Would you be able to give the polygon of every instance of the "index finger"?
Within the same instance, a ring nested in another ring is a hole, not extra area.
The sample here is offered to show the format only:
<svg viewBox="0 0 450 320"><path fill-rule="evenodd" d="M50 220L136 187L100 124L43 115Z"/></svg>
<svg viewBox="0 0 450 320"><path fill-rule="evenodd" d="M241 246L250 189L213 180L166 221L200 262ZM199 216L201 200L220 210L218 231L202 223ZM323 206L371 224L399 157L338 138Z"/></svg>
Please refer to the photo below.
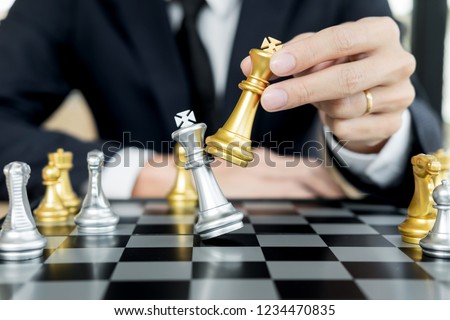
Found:
<svg viewBox="0 0 450 320"><path fill-rule="evenodd" d="M399 29L394 20L388 17L372 17L324 29L308 37L299 39L295 38L291 41L286 43L283 48L273 55L270 66L273 73L278 76L288 76L299 73L322 62L372 51L386 44L388 37L399 39Z"/></svg>
<svg viewBox="0 0 450 320"><path fill-rule="evenodd" d="M252 65L251 61L250 56L246 56L241 62L240 66L242 71L245 76L247 76L251 73L252 69ZM309 32L308 33L304 33L300 34L293 38L290 42L298 41L299 40L304 39L311 36L314 33ZM278 78L279 77L273 76L272 75L271 80ZM287 42L286 45L288 44Z"/></svg>

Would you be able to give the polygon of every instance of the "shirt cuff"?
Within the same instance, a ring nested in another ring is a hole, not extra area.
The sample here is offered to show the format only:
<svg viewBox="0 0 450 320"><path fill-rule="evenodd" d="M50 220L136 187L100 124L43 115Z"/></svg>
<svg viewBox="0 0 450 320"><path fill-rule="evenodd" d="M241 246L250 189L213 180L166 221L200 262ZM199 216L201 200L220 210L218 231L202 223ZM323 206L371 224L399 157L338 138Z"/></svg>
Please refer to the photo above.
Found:
<svg viewBox="0 0 450 320"><path fill-rule="evenodd" d="M332 134L326 134L330 132L329 127L324 126L325 136L326 141L331 150L338 150L336 155L348 166L348 170L362 179L379 187L386 187L392 184L398 179L404 171L411 148L412 141L411 128L411 115L409 110L405 110L402 116L402 126L396 133L392 135L386 144L378 154L363 154L351 151L340 146L334 138Z"/></svg>
<svg viewBox="0 0 450 320"><path fill-rule="evenodd" d="M114 155L113 160L108 162L105 166L102 173L102 185L105 196L110 199L127 199L131 198L132 193L135 183L140 172L143 168L148 159L150 150L141 149L133 147L122 149Z"/></svg>

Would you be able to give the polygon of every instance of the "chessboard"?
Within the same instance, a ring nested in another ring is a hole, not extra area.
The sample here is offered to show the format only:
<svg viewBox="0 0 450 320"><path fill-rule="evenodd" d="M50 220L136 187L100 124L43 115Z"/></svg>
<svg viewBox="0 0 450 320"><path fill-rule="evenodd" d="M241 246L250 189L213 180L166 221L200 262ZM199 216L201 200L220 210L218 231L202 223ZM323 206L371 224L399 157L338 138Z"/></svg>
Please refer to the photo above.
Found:
<svg viewBox="0 0 450 320"><path fill-rule="evenodd" d="M127 201L112 201L112 207L121 217L116 232L102 235L79 235L74 224L57 225L39 225L39 231L49 239L42 258L21 262L0 262L0 299L234 299L450 299L450 261L422 256L421 247L402 242L396 226L405 219L406 210L387 205L348 201L321 201L245 200L232 203L245 213L244 228L204 242L192 232L196 217L192 214L172 214L163 200L131 200Z"/></svg>

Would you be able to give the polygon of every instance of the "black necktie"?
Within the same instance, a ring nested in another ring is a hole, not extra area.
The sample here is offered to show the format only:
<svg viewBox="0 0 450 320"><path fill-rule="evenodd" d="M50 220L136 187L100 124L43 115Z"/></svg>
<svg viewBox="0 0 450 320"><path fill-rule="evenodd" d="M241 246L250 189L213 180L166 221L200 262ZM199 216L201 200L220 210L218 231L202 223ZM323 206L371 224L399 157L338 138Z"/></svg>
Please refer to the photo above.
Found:
<svg viewBox="0 0 450 320"><path fill-rule="evenodd" d="M191 108L195 111L198 122L209 122L215 103L214 80L208 55L197 31L196 24L198 14L202 6L206 4L204 0L180 0L184 11L184 18L180 29L176 37L179 49L185 68L191 91Z"/></svg>

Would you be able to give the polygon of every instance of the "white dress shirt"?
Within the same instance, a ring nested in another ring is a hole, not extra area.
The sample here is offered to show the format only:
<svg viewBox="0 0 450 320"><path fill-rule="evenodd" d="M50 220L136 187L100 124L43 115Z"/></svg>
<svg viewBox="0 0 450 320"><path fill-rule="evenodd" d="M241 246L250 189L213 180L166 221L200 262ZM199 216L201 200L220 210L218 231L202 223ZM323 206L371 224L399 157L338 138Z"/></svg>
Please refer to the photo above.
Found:
<svg viewBox="0 0 450 320"><path fill-rule="evenodd" d="M216 93L219 97L224 95L231 52L241 10L242 0L206 0L207 5L202 8L197 21L198 32L209 56L212 67ZM408 110L403 113L403 121L401 129L393 135L378 154L360 154L340 147L339 154L340 158L349 166L349 170L367 182L383 187L387 186L400 177L406 163L411 143L411 118ZM124 153L128 153L129 161L126 166L123 160L119 166L105 168L103 172L103 188L107 198L118 199L125 199L130 198L136 180L142 167L139 161L143 151L135 148L130 148L125 151L121 150L117 155L123 159ZM179 2L167 0L167 10L172 29L175 33L179 30L183 17L183 10ZM332 150L338 142L326 135L328 143ZM231 48L225 51L224 48Z"/></svg>

